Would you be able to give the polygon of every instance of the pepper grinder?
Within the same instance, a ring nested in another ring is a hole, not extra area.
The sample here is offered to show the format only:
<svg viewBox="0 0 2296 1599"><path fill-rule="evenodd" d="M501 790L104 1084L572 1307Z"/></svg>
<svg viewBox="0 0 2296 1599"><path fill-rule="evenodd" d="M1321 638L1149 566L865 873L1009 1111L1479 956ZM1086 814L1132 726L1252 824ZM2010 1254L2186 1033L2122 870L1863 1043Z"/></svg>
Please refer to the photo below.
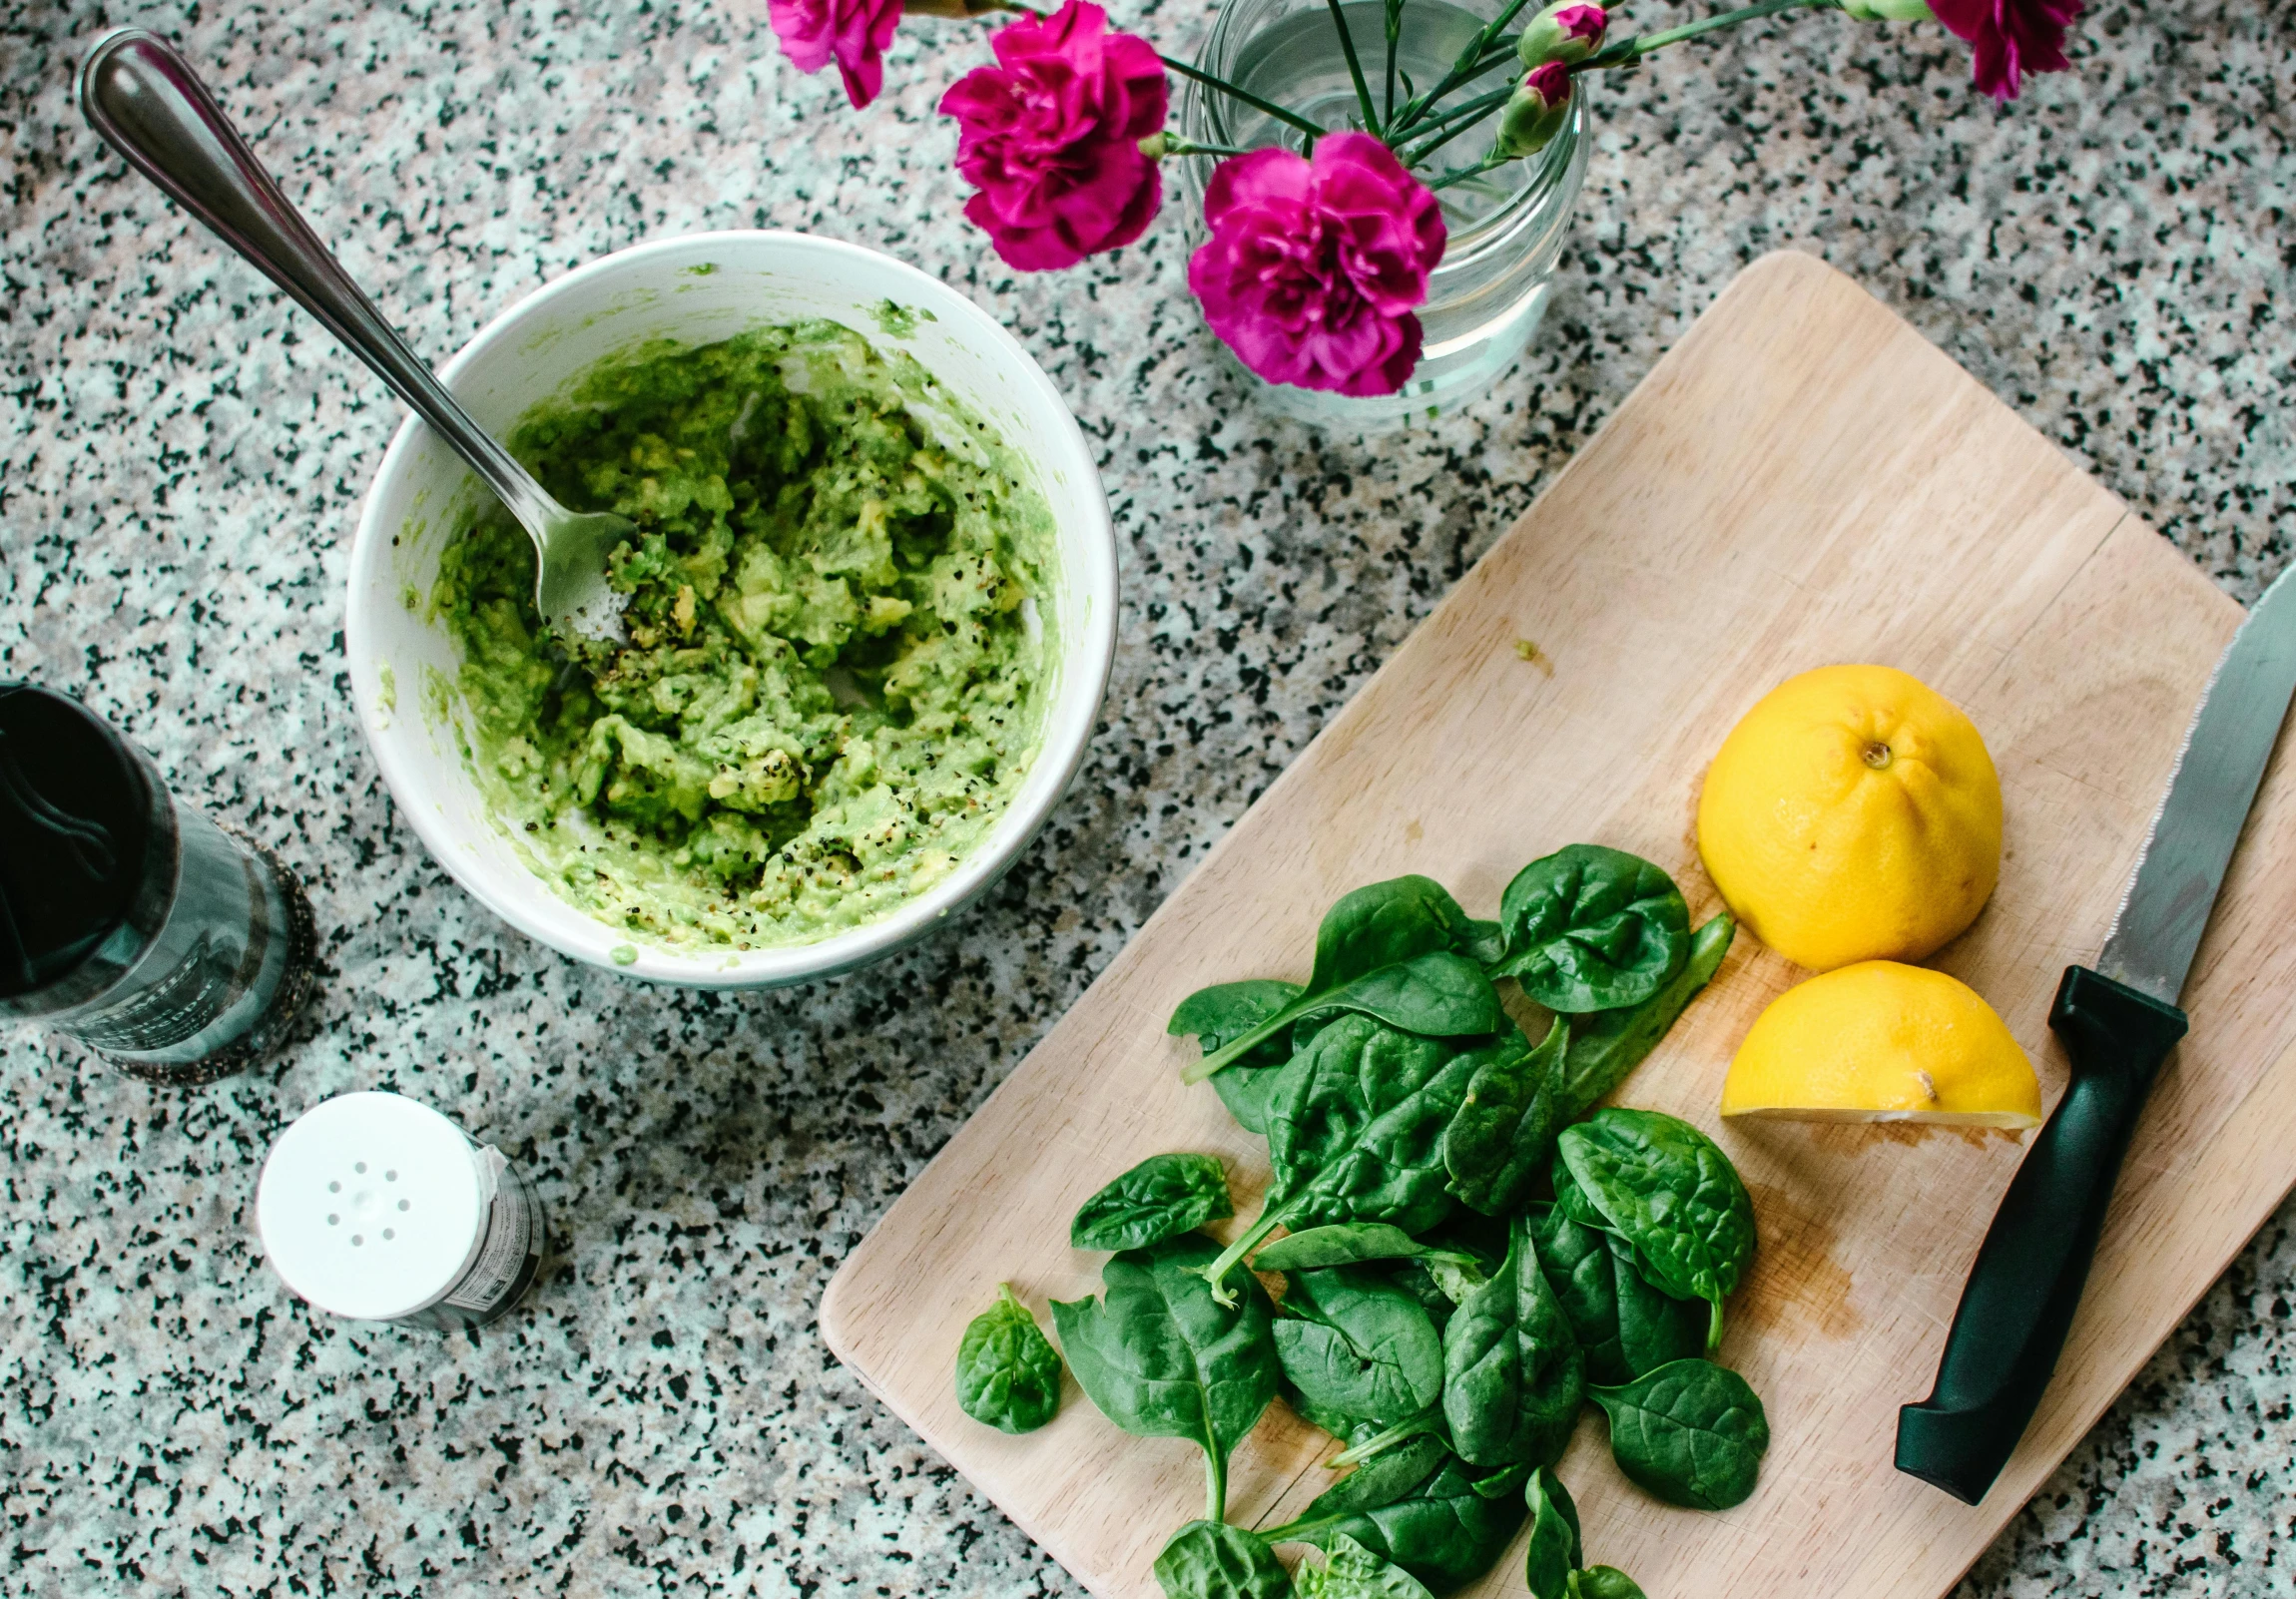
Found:
<svg viewBox="0 0 2296 1599"><path fill-rule="evenodd" d="M84 1044L131 1077L168 1086L198 1086L242 1069L280 1044L309 991L315 953L313 920L300 882L272 852L172 796L153 764L106 723L70 698L29 684L0 684L0 1016L35 1018Z"/></svg>

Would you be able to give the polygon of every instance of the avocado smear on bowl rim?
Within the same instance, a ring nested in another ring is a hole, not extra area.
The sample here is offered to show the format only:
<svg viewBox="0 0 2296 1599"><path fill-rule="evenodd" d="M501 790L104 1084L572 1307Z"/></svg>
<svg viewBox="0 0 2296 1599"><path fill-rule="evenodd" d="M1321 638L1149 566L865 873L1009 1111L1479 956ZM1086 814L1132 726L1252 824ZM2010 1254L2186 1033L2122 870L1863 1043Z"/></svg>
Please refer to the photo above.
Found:
<svg viewBox="0 0 2296 1599"><path fill-rule="evenodd" d="M610 560L611 586L628 596L625 644L550 636L534 605L534 552L526 533L489 501L443 550L429 608L457 638L463 664L440 698L461 697L463 756L495 815L538 874L569 902L623 933L682 952L806 944L875 919L943 879L1004 815L1036 754L1058 654L1047 607L1055 570L1053 517L1019 458L906 354L881 352L839 323L817 321L765 328L708 346L646 345L594 367L564 400L536 408L512 431L508 446L565 505L626 514L640 529Z"/></svg>

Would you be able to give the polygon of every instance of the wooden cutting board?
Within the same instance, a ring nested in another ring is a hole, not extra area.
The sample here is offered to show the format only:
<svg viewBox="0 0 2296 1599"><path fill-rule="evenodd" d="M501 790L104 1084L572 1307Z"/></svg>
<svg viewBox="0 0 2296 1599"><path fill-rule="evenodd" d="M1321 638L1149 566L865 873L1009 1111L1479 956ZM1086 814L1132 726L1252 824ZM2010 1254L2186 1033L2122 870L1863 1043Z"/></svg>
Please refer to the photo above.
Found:
<svg viewBox="0 0 2296 1599"><path fill-rule="evenodd" d="M1069 1216L1102 1183L1152 1152L1203 1149L1225 1158L1247 1217L1267 1177L1264 1147L1229 1121L1211 1088L1178 1082L1196 1047L1163 1032L1176 1001L1213 980L1306 974L1320 912L1347 888L1407 871L1432 874L1482 916L1520 863L1575 839L1628 847L1672 869L1701 917L1718 902L1697 861L1691 821L1703 767L1736 717L1783 677L1829 662L1874 661L1907 668L1967 708L1987 739L2005 782L2008 821L2002 884L1976 927L1937 958L2001 1010L2057 1098L2065 1069L2044 1018L2063 965L2093 959L2206 678L2241 613L2181 555L1890 311L1817 260L1786 253L1745 270L1527 512L1230 832L896 1203L830 1285L820 1319L830 1346L878 1396L1098 1595L1153 1595L1152 1556L1202 1505L1200 1466L1190 1445L1123 1436L1070 1385L1056 1421L1012 1438L965 1418L951 1396L952 1357L963 1326L1008 1280L1033 1308L1097 1293L1101 1257L1066 1247ZM1759 1010L1801 974L1742 933L1719 977L1617 1097L1684 1116L1721 1139L1753 1193L1761 1246L1720 1354L1764 1395L1775 1436L1752 1500L1719 1515L1660 1505L1616 1473L1599 1415L1587 1415L1560 1470L1582 1510L1588 1559L1624 1567L1657 1599L1921 1599L1946 1592L2097 1417L2296 1181L2296 1073L2281 1068L2296 1029L2296 781L2278 756L2184 995L2194 1023L2145 1112L2062 1364L2026 1440L1983 1505L1972 1508L1892 1468L1897 1406L1926 1396L1968 1267L2023 1146L2004 1134L1720 1123L1714 1109L1729 1055ZM1233 1463L1231 1518L1269 1526L1321 1490L1323 1438L1276 1404ZM1520 1545L1472 1593L1522 1593Z"/></svg>

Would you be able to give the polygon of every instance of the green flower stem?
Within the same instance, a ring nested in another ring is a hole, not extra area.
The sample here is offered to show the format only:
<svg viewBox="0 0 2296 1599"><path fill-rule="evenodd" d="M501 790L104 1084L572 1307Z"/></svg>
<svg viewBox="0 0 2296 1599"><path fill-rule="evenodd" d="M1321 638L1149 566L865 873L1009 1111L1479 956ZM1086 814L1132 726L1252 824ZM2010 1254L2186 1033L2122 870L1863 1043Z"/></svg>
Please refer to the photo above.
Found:
<svg viewBox="0 0 2296 1599"><path fill-rule="evenodd" d="M1209 156L1225 158L1246 155L1252 152L1238 147L1198 142L1168 131L1140 140L1140 149L1154 161L1171 156Z"/></svg>
<svg viewBox="0 0 2296 1599"><path fill-rule="evenodd" d="M1385 0L1384 27L1386 50L1386 65L1383 122L1392 122L1395 114L1395 98L1398 70L1397 59L1405 0Z"/></svg>
<svg viewBox="0 0 2296 1599"><path fill-rule="evenodd" d="M1529 0L1508 0L1507 4L1483 27L1435 88L1414 98L1387 131L1391 146L1397 136L1411 132L1433 107L1454 88L1489 68L1491 48L1498 37Z"/></svg>
<svg viewBox="0 0 2296 1599"><path fill-rule="evenodd" d="M1593 70L1611 70L1628 65L1660 49L1710 33L1798 9L1836 9L1837 0L1758 0L1753 4L1717 14L1661 32L1619 40L1571 69L1574 73Z"/></svg>
<svg viewBox="0 0 2296 1599"><path fill-rule="evenodd" d="M1376 134L1381 130L1382 122L1363 71L1340 0L1327 0L1333 21L1368 130Z"/></svg>
<svg viewBox="0 0 2296 1599"><path fill-rule="evenodd" d="M1462 121L1416 150L1403 161L1407 169L1415 169L1451 140L1477 126L1500 109L1504 103L1503 96L1499 104L1487 107L1470 120Z"/></svg>
<svg viewBox="0 0 2296 1599"><path fill-rule="evenodd" d="M1449 170L1426 186L1432 191L1437 191L1487 172L1506 163L1510 158L1491 156L1469 167Z"/></svg>
<svg viewBox="0 0 2296 1599"><path fill-rule="evenodd" d="M1511 85L1467 102L1440 117L1422 131L1434 137L1400 157L1407 170L1415 168L1449 141L1479 124L1504 106L1514 91Z"/></svg>
<svg viewBox="0 0 2296 1599"><path fill-rule="evenodd" d="M1323 137L1327 130L1314 122L1252 94L1217 77L1170 56L1160 56L1167 68L1209 88L1227 95L1308 135L1311 140Z"/></svg>

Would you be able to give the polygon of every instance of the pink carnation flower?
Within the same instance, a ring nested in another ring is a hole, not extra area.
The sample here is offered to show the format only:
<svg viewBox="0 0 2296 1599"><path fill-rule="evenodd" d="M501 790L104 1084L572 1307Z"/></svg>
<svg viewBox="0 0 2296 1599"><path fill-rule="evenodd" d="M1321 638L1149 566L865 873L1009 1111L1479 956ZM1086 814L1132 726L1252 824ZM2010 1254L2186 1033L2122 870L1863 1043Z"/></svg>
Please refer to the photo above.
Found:
<svg viewBox="0 0 2296 1599"><path fill-rule="evenodd" d="M1396 392L1421 355L1422 329L1415 309L1427 298L1429 274L1442 257L1447 235L1436 197L1409 174L1381 140L1348 131L1319 139L1312 161L1284 149L1265 149L1223 161L1210 178L1204 212L1211 238L1191 258L1188 280L1212 329L1252 371L1271 381L1361 396Z"/></svg>
<svg viewBox="0 0 2296 1599"><path fill-rule="evenodd" d="M882 86L881 52L889 45L902 11L901 0L769 0L769 20L788 58L805 73L816 73L835 59L852 106L861 108L875 98Z"/></svg>
<svg viewBox="0 0 2296 1599"><path fill-rule="evenodd" d="M1942 24L1974 47L1973 76L1978 87L2002 103L2017 97L2023 73L2065 71L2070 66L2062 48L2068 26L2083 10L2082 0L1930 0L1930 9Z"/></svg>
<svg viewBox="0 0 2296 1599"><path fill-rule="evenodd" d="M973 70L948 90L938 108L960 124L956 169L979 191L965 205L966 218L987 232L1000 259L1022 271L1059 268L1138 239L1161 203L1158 165L1141 152L1138 142L1162 129L1169 100L1163 66L1154 49L1136 35L1107 32L1105 10L1087 0L1069 0L1047 18L1022 20L997 31L990 39L998 64Z"/></svg>

